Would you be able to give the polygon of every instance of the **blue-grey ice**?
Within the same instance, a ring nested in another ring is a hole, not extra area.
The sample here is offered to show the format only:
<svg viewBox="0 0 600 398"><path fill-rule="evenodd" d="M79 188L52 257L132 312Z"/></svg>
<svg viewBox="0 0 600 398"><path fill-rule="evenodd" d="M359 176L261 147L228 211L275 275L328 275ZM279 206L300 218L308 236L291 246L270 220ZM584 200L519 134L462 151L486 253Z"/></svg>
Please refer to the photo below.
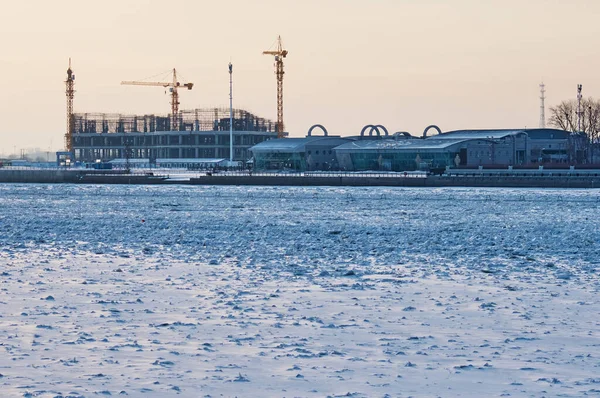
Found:
<svg viewBox="0 0 600 398"><path fill-rule="evenodd" d="M4 185L0 185L0 389L2 396L54 397L59 396L313 396L398 397L419 396L552 396L575 397L600 395L600 243L599 190L336 188L150 186Z"/></svg>

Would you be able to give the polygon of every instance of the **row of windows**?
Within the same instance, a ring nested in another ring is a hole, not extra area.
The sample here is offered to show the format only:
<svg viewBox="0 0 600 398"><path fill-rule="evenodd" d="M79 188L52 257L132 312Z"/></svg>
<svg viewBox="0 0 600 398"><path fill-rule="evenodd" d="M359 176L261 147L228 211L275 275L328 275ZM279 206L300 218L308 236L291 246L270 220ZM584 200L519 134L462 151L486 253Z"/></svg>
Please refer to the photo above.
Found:
<svg viewBox="0 0 600 398"><path fill-rule="evenodd" d="M472 156L479 157L487 155L489 157L491 157L491 153L490 151L484 152L486 151L469 151L469 156ZM506 155L509 155L509 153L510 152L506 151ZM498 155L500 155L503 153L499 152L498 151Z"/></svg>
<svg viewBox="0 0 600 398"><path fill-rule="evenodd" d="M328 150L322 150L321 153L323 155L328 155L326 154L332 155L333 153L333 151L332 150L326 151ZM319 155L321 151L317 150L315 151L315 155ZM307 155L311 155L311 150L306 151Z"/></svg>
<svg viewBox="0 0 600 398"><path fill-rule="evenodd" d="M160 158L171 158L175 159L182 158L229 158L230 155L229 148L205 148L197 150L193 148L166 148L164 149L130 149L129 154L130 158L135 159ZM123 149L75 149L76 160L93 162L98 159L107 160L126 157L126 151ZM251 156L249 152L246 148L234 148L234 160L246 160Z"/></svg>
<svg viewBox="0 0 600 398"><path fill-rule="evenodd" d="M452 159L457 154L453 153L449 153L445 152L441 153L418 153L416 152L406 153L387 153L383 154L373 153L354 153L350 154L352 159L361 160L375 160L379 161L379 159L383 160L398 161L415 161L418 157L425 162L426 159L433 160L438 160L443 161L447 159Z"/></svg>
<svg viewBox="0 0 600 398"><path fill-rule="evenodd" d="M228 145L230 141L228 136L200 135L168 135L152 137L124 137L120 136L88 137L75 135L73 143L77 146L123 146L127 144L134 146L148 146L171 145L214 145L215 143L219 145ZM264 141L271 137L259 135L259 136L251 135L253 136L234 136L234 145L254 145Z"/></svg>
<svg viewBox="0 0 600 398"><path fill-rule="evenodd" d="M478 157L486 156L491 157L492 154L491 151L469 151L468 155L471 157ZM544 149L538 150L541 152L539 153L549 154L564 153L564 151L552 150L551 149L551 144L550 146L549 144L548 149ZM508 156L510 155L510 151L506 150L508 151L498 151L495 153L499 156L504 155ZM562 144L561 146L558 147L562 147Z"/></svg>
<svg viewBox="0 0 600 398"><path fill-rule="evenodd" d="M195 162L178 163L171 162L167 162L169 163L157 163L156 165L157 167L178 168L193 168L202 169L211 168L219 165L215 163Z"/></svg>

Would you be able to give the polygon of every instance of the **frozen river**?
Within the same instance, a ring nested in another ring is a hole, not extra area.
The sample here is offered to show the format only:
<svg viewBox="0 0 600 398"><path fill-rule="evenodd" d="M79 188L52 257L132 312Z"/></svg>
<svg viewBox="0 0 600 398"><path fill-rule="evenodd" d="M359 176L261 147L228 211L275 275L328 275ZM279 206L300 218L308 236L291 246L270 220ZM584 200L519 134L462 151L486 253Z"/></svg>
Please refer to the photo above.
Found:
<svg viewBox="0 0 600 398"><path fill-rule="evenodd" d="M0 184L0 396L31 397L103 396L270 397L342 396L365 397L600 396L600 190L340 188L21 185Z"/></svg>

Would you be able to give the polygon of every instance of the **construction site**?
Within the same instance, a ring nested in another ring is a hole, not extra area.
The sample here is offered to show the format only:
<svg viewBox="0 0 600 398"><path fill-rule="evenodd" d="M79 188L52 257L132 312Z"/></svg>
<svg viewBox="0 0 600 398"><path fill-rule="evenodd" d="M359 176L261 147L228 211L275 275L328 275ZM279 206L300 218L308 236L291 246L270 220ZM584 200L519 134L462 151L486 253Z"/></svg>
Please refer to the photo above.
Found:
<svg viewBox="0 0 600 398"><path fill-rule="evenodd" d="M230 158L230 129L233 133L233 161L244 161L249 159L249 148L263 141L277 137L274 122L257 116L247 111L239 109L232 109L232 124L230 118L230 110L216 108L187 110L178 112L175 124L171 115L130 115L95 113L73 113L72 151L76 161L91 162L130 158L135 159L149 159L151 163L158 158L180 159L185 158ZM177 131L171 128L177 124Z"/></svg>
<svg viewBox="0 0 600 398"><path fill-rule="evenodd" d="M254 114L246 110L233 108L232 86L233 82L233 68L229 63L230 87L230 108L180 109L179 90L192 90L195 83L181 82L178 78L176 69L172 69L172 77L165 81L121 81L122 85L157 87L168 89L171 99L170 114L155 114L133 115L109 113L88 113L74 112L75 92L75 77L70 60L66 78L67 116L67 130L65 136L65 153L70 163L81 162L91 163L106 162L121 159L147 159L149 164L155 163L157 159L162 159L164 163L183 159L224 160L240 165L251 158L250 148L258 143L274 138L284 138L289 135L284 131L283 112L283 60L288 52L284 50L280 36L275 43L275 49L264 51L264 55L274 56L275 62L275 72L277 83L277 122Z"/></svg>
<svg viewBox="0 0 600 398"><path fill-rule="evenodd" d="M392 134L381 124L370 124L363 127L359 136L329 136L324 126L317 124L310 128L305 138L288 138L284 123L283 91L284 61L288 54L279 36L271 48L261 53L275 59L277 120L273 121L246 110L233 108L233 65L229 62L229 108L180 109L179 90L192 90L195 83L181 81L174 67L158 81L122 81L121 85L166 88L171 96L170 113L135 115L115 113L74 113L75 78L70 61L66 79L67 113L67 131L65 135L65 162L57 155L58 166L71 166L78 163L106 164L102 169L115 167L124 169L153 167L186 168L191 170L225 168L231 169L252 168L256 171L282 170L295 172L318 171L391 171L396 172L480 168L506 169L519 168L564 168L577 166L596 167L598 148L597 132L584 133L586 122L590 125L591 116L586 119L582 106L582 85L577 85L577 125L563 126L559 129L545 128L545 85L540 83L540 129L514 129L460 130L445 132L435 125L429 125L419 137L402 130ZM324 137L311 137L311 131L316 128L323 130ZM432 138L426 135L431 129L438 132Z"/></svg>

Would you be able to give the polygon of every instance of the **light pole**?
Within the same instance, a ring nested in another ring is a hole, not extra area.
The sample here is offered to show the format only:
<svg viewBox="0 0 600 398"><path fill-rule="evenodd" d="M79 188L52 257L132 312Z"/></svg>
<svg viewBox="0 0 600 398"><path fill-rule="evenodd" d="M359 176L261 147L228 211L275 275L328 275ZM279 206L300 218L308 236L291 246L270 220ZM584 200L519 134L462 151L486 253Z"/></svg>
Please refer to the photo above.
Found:
<svg viewBox="0 0 600 398"><path fill-rule="evenodd" d="M233 162L233 120L232 99L232 64L230 61L229 65L230 83L230 138L230 168Z"/></svg>
<svg viewBox="0 0 600 398"><path fill-rule="evenodd" d="M592 122L593 122L592 113L592 107L590 104L588 107L589 112L588 115L588 123L589 129L587 133L586 142L588 143L589 153L589 158L591 163L594 163L594 147L593 143L594 139L593 128L594 128Z"/></svg>

